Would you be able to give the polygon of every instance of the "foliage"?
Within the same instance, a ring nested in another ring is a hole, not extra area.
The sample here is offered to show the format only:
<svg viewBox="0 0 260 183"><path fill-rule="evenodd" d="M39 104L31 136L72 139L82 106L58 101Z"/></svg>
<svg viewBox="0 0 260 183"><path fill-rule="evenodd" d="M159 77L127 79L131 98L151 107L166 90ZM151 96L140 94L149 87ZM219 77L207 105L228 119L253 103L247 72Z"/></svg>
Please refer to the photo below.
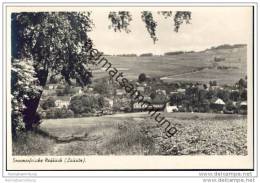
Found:
<svg viewBox="0 0 260 183"><path fill-rule="evenodd" d="M138 78L138 81L142 83L143 82L145 82L147 78L145 74L146 73L141 73Z"/></svg>
<svg viewBox="0 0 260 183"><path fill-rule="evenodd" d="M114 32L123 30L127 33L131 32L132 31L128 28L132 20L132 16L130 12L128 11L122 11L114 12L114 11L109 13L108 17L111 22L111 25L109 25L109 28L114 30ZM174 23L174 32L178 32L180 25L184 23L189 24L191 19L191 12L189 11L177 11L174 13L171 11L158 11L160 12L156 12L161 15L165 18L172 18ZM159 40L157 39L156 33L157 23L155 19L154 21L153 13L150 11L142 11L141 14L141 18L144 23L149 34L154 43Z"/></svg>
<svg viewBox="0 0 260 183"><path fill-rule="evenodd" d="M53 109L49 109L46 113L46 118L49 119L67 118L75 117L74 116L74 112L71 110L64 108L51 108Z"/></svg>
<svg viewBox="0 0 260 183"><path fill-rule="evenodd" d="M128 30L128 25L129 27L131 20L132 22L132 16L130 12L126 11L121 11L117 12L110 12L108 16L109 20L110 18L111 24L112 25L109 25L110 30L112 27L116 33L117 29L119 31L123 30L127 33L131 32L129 28Z"/></svg>
<svg viewBox="0 0 260 183"><path fill-rule="evenodd" d="M76 96L72 98L70 102L69 109L71 109L75 114L88 113L93 113L98 110L100 110L103 108L105 101L104 103L104 99L102 96L86 95L82 95L80 96Z"/></svg>
<svg viewBox="0 0 260 183"><path fill-rule="evenodd" d="M247 88L247 81L245 79L242 78L238 81L239 89Z"/></svg>
<svg viewBox="0 0 260 183"><path fill-rule="evenodd" d="M96 81L98 82L94 85L93 90L99 94L104 95L108 95L110 92L110 90L108 82L106 79L102 79L101 81Z"/></svg>
<svg viewBox="0 0 260 183"><path fill-rule="evenodd" d="M154 43L159 39L156 36L156 35L155 31L156 33L157 22L155 22L155 20L153 18L152 12L148 11L144 11L140 14L142 14L141 16L144 23L145 23L146 27L147 30L150 35L150 36L154 42Z"/></svg>
<svg viewBox="0 0 260 183"><path fill-rule="evenodd" d="M163 54L165 55L169 55L167 56L174 55L178 55L186 53L182 51L175 51L173 52L167 52Z"/></svg>
<svg viewBox="0 0 260 183"><path fill-rule="evenodd" d="M41 106L43 108L41 109L47 110L48 108L55 107L55 102L54 98L50 97L45 101L43 102Z"/></svg>
<svg viewBox="0 0 260 183"><path fill-rule="evenodd" d="M139 55L141 56L139 57L150 57L154 55L151 53L144 53Z"/></svg>
<svg viewBox="0 0 260 183"><path fill-rule="evenodd" d="M90 13L66 12L53 12L49 13L45 12L24 12L20 13L12 13L12 56L19 59L32 58L33 62L32 64L35 72L35 75L39 82L38 86L45 87L49 73L51 76L60 74L70 85L71 79L75 79L82 85L86 85L90 83L91 73L89 67L93 59L90 53L92 46L92 42L88 37L87 33L92 30L92 22L89 17ZM34 97L29 96L25 104L26 108L24 112L24 120L27 130L32 130L37 108L39 104L41 94Z"/></svg>
<svg viewBox="0 0 260 183"><path fill-rule="evenodd" d="M89 17L89 13L65 12L42 13L16 13L12 14L12 18L13 28L18 32L13 35L17 38L13 37L16 53L12 53L15 57L32 57L34 61L34 66L41 85L45 85L46 76L43 73L47 74L50 69L53 74L62 74L62 75L68 83L71 78L77 79L82 85L89 83L89 79L91 75L85 68L90 61L90 56L89 52L92 47L92 42L87 35L87 32L92 31L92 22Z"/></svg>
<svg viewBox="0 0 260 183"><path fill-rule="evenodd" d="M183 24L184 20L186 23L187 24L189 24L191 19L191 12L189 11L177 11L174 17L175 29L174 29L177 33L179 29L181 24Z"/></svg>
<svg viewBox="0 0 260 183"><path fill-rule="evenodd" d="M25 103L25 101L27 101L31 98L35 98L39 96L42 89L42 88L38 86L38 81L36 77L35 78L36 73L34 71L33 65L33 61L26 59L20 60L14 59L12 60L11 81L12 109L12 134L15 135L17 131L20 131L25 129L26 125L24 122L23 115L26 108Z"/></svg>

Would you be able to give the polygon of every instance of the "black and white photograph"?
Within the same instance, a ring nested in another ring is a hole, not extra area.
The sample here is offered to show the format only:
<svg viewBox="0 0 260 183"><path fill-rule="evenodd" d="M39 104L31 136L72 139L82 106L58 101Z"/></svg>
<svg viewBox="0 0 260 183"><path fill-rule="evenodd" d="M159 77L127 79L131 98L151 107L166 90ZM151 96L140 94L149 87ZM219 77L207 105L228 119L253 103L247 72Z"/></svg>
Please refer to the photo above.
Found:
<svg viewBox="0 0 260 183"><path fill-rule="evenodd" d="M120 5L96 5L90 4L63 6L53 6L7 6L6 15L7 26L6 33L7 37L6 84L7 110L6 114L7 168L18 170L29 169L33 170L108 169L196 169L203 168L216 169L220 168L243 169L253 169L253 72L254 68L253 41L253 26L254 6L199 6L158 4L153 6L140 4ZM105 159L111 163L101 163L101 159Z"/></svg>

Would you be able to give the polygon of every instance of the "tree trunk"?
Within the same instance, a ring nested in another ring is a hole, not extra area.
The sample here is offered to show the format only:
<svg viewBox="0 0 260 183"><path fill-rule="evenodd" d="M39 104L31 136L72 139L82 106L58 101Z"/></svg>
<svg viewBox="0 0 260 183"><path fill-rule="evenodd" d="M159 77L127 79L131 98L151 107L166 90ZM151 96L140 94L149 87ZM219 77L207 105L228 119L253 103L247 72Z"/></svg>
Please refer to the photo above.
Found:
<svg viewBox="0 0 260 183"><path fill-rule="evenodd" d="M38 108L41 97L43 90L42 88L42 90L38 96L38 97L27 99L29 100L24 101L24 106L25 104L26 108L23 113L24 115L24 119L25 127L26 131L30 131L32 130L40 124L41 117L40 116L37 112L37 108ZM48 76L48 71L44 70L40 70L42 71L37 72L37 77L39 81L41 86L44 87L46 84Z"/></svg>

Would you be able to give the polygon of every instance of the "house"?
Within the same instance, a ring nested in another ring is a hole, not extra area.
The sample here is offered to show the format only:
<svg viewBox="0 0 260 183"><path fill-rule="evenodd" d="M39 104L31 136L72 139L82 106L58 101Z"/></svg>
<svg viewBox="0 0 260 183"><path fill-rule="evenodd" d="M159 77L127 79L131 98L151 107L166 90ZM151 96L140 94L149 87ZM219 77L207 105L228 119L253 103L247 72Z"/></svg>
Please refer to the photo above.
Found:
<svg viewBox="0 0 260 183"><path fill-rule="evenodd" d="M107 98L106 97L104 98L105 102L107 102L110 108L112 108L114 103L113 99Z"/></svg>
<svg viewBox="0 0 260 183"><path fill-rule="evenodd" d="M212 103L211 104L211 108L214 110L219 111L223 111L225 104L225 103L222 99L218 98Z"/></svg>
<svg viewBox="0 0 260 183"><path fill-rule="evenodd" d="M218 98L214 103L214 104L221 105L225 105L225 103L222 99Z"/></svg>
<svg viewBox="0 0 260 183"><path fill-rule="evenodd" d="M165 111L166 112L170 113L173 112L178 112L178 107L176 106L171 106L169 102L167 104L166 102Z"/></svg>
<svg viewBox="0 0 260 183"><path fill-rule="evenodd" d="M82 87L73 87L72 86L71 91L74 95L79 95L83 94L83 92Z"/></svg>
<svg viewBox="0 0 260 183"><path fill-rule="evenodd" d="M57 84L50 84L47 86L48 90L52 90L57 89L58 85L57 87Z"/></svg>
<svg viewBox="0 0 260 183"><path fill-rule="evenodd" d="M178 92L176 91L172 91L174 92L170 92L170 96L174 96L178 94Z"/></svg>
<svg viewBox="0 0 260 183"><path fill-rule="evenodd" d="M151 101L151 97L147 96L144 96L144 97L143 101L147 101L150 102Z"/></svg>
<svg viewBox="0 0 260 183"><path fill-rule="evenodd" d="M85 90L88 92L93 92L95 90L91 87L89 87Z"/></svg>
<svg viewBox="0 0 260 183"><path fill-rule="evenodd" d="M144 92L145 91L145 87L142 86L138 86L137 89L139 92Z"/></svg>
<svg viewBox="0 0 260 183"><path fill-rule="evenodd" d="M156 92L156 94L161 94L166 95L166 91L165 90L157 89Z"/></svg>
<svg viewBox="0 0 260 183"><path fill-rule="evenodd" d="M59 97L56 101L55 99L55 107L58 108L68 108L68 107L70 103L71 97L65 97L67 96L63 97Z"/></svg>
<svg viewBox="0 0 260 183"><path fill-rule="evenodd" d="M178 90L177 88L177 93L185 94L186 90L187 89L180 88Z"/></svg>
<svg viewBox="0 0 260 183"><path fill-rule="evenodd" d="M43 90L42 97L47 97L53 95L57 94L56 93L56 90L51 90L47 89L49 90Z"/></svg>
<svg viewBox="0 0 260 183"><path fill-rule="evenodd" d="M121 89L117 89L116 91L116 95L119 96L125 95L126 94L125 90Z"/></svg>
<svg viewBox="0 0 260 183"><path fill-rule="evenodd" d="M164 109L165 105L164 103L159 103L149 102L145 103L147 102L134 102L132 105L132 110L138 112L151 110L155 110L159 111L158 110L162 111Z"/></svg>

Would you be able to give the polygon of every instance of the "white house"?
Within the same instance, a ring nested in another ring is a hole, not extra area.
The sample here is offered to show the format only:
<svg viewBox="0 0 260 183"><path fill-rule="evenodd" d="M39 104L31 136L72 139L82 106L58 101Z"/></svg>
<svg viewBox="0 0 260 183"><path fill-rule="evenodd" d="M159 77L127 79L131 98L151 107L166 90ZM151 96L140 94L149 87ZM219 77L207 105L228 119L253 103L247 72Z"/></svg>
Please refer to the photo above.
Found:
<svg viewBox="0 0 260 183"><path fill-rule="evenodd" d="M143 92L145 91L145 88L142 86L138 86L137 89L138 91Z"/></svg>
<svg viewBox="0 0 260 183"><path fill-rule="evenodd" d="M157 94L161 94L166 95L166 91L165 90L157 89L156 92Z"/></svg>
<svg viewBox="0 0 260 183"><path fill-rule="evenodd" d="M165 111L169 113L174 112L178 112L178 107L176 106L172 106L168 103L170 102L168 102L165 107Z"/></svg>
<svg viewBox="0 0 260 183"><path fill-rule="evenodd" d="M69 99L57 99L55 102L55 107L60 108L68 108L68 107L70 103L70 99L72 98L67 98Z"/></svg>
<svg viewBox="0 0 260 183"><path fill-rule="evenodd" d="M110 105L108 106L112 108L114 103L113 99L108 98L104 98L104 100Z"/></svg>
<svg viewBox="0 0 260 183"><path fill-rule="evenodd" d="M48 87L49 90L57 89L57 84L49 84Z"/></svg>
<svg viewBox="0 0 260 183"><path fill-rule="evenodd" d="M222 99L218 98L214 103L215 104L221 105L225 105L225 103Z"/></svg>

